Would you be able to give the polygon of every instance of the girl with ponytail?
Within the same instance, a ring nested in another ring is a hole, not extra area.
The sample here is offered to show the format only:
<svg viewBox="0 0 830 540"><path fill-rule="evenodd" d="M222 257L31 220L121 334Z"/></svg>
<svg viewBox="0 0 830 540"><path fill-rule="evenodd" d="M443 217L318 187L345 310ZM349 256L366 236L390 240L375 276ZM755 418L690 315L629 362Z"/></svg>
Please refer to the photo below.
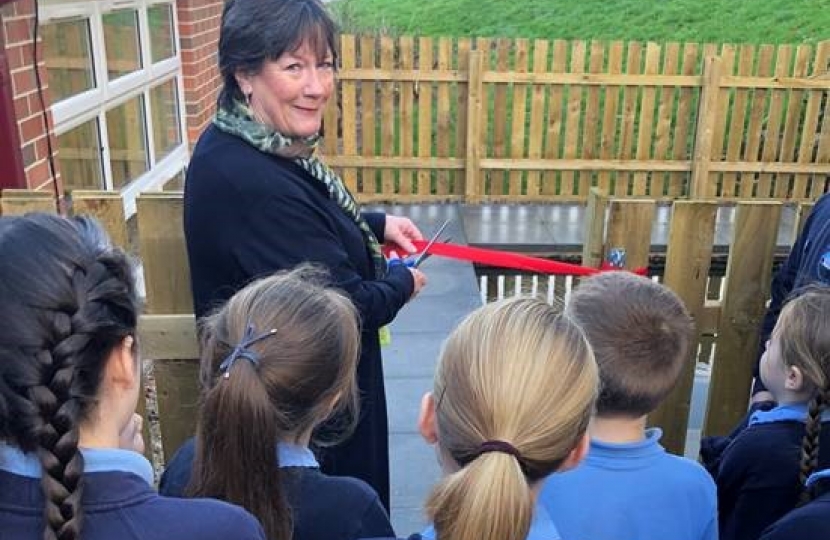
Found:
<svg viewBox="0 0 830 540"><path fill-rule="evenodd" d="M760 375L764 384L774 397L777 404L773 409L755 411L749 416L746 428L738 432L724 452L715 477L718 487L721 540L757 539L765 528L798 505L808 502L812 497L813 474L830 466L830 384L830 287L813 285L796 292L797 296L784 306L760 362Z"/></svg>
<svg viewBox="0 0 830 540"><path fill-rule="evenodd" d="M153 468L141 454L140 418L134 415L140 389L140 366L135 335L139 310L130 264L122 251L112 248L97 223L86 219L71 220L43 214L32 214L22 217L0 217L0 435L0 536L22 540L192 539L243 538L247 540L265 540L257 520L239 508L217 501L183 501L159 497L152 489Z"/></svg>
<svg viewBox="0 0 830 540"><path fill-rule="evenodd" d="M435 487L426 504L427 514L433 525L419 536L426 540L492 540L557 539L559 535L543 508L535 506L536 495L545 476L574 467L584 456L588 447L586 432L597 392L598 374L593 355L579 327L544 302L526 297L486 305L471 314L455 329L445 342L435 377L434 390L423 397L418 427L427 442L434 445L446 477Z"/></svg>
<svg viewBox="0 0 830 540"><path fill-rule="evenodd" d="M255 281L236 293L220 310L202 321L202 395L195 439L191 439L175 454L162 478L161 493L179 496L214 497L240 505L259 518L270 540L345 540L393 534L389 519L376 492L363 481L345 477L331 477L322 473L309 445L333 443L331 435L347 435L351 425L336 430L326 421L328 441L316 428L331 417L356 419L357 393L356 379L360 340L357 312L348 297L324 285L326 274L308 265Z"/></svg>

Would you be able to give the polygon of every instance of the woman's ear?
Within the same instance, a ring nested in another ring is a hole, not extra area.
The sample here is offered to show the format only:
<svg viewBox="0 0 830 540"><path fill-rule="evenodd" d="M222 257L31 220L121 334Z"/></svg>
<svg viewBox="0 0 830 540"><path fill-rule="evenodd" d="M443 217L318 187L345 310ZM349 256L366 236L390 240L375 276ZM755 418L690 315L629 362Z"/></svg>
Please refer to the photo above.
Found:
<svg viewBox="0 0 830 540"><path fill-rule="evenodd" d="M251 77L250 75L241 71L237 71L234 75L235 79L240 90L244 96L248 96L253 92Z"/></svg>
<svg viewBox="0 0 830 540"><path fill-rule="evenodd" d="M436 406L434 396L432 392L428 392L422 397L418 421L418 429L421 435L426 442L431 445L438 442L436 418Z"/></svg>
<svg viewBox="0 0 830 540"><path fill-rule="evenodd" d="M581 462L587 455L590 445L590 437L587 430L580 439L575 448L571 451L557 470L557 472L564 472L572 469L579 465Z"/></svg>

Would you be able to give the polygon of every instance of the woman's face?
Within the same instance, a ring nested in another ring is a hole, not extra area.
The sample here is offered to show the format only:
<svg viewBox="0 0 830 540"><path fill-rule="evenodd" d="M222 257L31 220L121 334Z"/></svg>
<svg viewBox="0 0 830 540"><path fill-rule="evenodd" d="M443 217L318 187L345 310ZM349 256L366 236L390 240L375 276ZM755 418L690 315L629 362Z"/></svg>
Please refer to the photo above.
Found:
<svg viewBox="0 0 830 540"><path fill-rule="evenodd" d="M332 52L328 51L324 59L319 59L314 48L304 42L297 50L285 53L276 60L265 62L260 73L253 75L236 75L242 93L250 96L250 103L257 120L274 128L284 135L291 137L306 137L314 135L319 132L325 107L334 87L334 68Z"/></svg>

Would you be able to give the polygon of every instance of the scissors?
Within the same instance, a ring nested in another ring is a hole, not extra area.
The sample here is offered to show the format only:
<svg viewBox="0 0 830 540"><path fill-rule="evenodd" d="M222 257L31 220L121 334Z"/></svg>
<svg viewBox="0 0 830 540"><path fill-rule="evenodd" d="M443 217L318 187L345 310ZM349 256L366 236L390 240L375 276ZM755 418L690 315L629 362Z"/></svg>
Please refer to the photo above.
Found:
<svg viewBox="0 0 830 540"><path fill-rule="evenodd" d="M407 267L418 268L425 260L431 256L431 254L427 252L437 240L444 230L452 220L448 218L433 235L419 255L407 257L404 261ZM445 242L449 241L451 237L447 237L442 241Z"/></svg>

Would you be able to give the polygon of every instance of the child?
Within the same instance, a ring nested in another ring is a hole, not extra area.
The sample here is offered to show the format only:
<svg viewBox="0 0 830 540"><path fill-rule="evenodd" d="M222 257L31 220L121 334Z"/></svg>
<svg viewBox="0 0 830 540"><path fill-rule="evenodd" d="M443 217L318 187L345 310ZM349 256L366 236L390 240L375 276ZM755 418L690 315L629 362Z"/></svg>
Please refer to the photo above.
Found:
<svg viewBox="0 0 830 540"><path fill-rule="evenodd" d="M541 300L515 298L482 307L467 317L445 342L435 377L434 391L423 396L418 429L427 442L434 445L446 476L426 502L427 514L434 525L411 539L436 540L557 540L559 536L546 511L533 505L542 479L554 472L570 469L581 460L587 449L586 430L597 392L598 379L596 365L587 342L578 327Z"/></svg>
<svg viewBox="0 0 830 540"><path fill-rule="evenodd" d="M307 266L253 282L234 295L222 309L204 322L202 361L203 394L195 441L191 440L175 455L163 477L161 490L165 494L215 497L243 506L261 520L269 540L332 540L391 535L393 529L376 493L366 483L352 478L323 475L309 447L314 429L337 412L356 411L356 374L360 337L356 310L345 295L322 286L323 274Z"/></svg>
<svg viewBox="0 0 830 540"><path fill-rule="evenodd" d="M739 431L723 452L715 477L718 488L722 540L757 539L767 527L795 507L799 500L805 501L809 498L804 486L806 480L816 469L830 467L830 430L822 429L822 423L828 419L825 409L830 397L830 288L811 286L785 305L772 333L759 367L761 380L779 405L769 410L752 412L745 429Z"/></svg>
<svg viewBox="0 0 830 540"><path fill-rule="evenodd" d="M667 288L649 279L623 272L608 272L584 280L574 293L566 311L584 330L597 359L601 382L596 414L590 426L591 446L586 461L573 471L552 477L545 482L539 503L547 509L564 537L570 540L696 540L717 538L715 486L706 471L695 462L669 454L659 443L661 432L659 428L646 429L646 418L671 391L689 357L694 325L680 299Z"/></svg>
<svg viewBox="0 0 830 540"><path fill-rule="evenodd" d="M807 486L815 496L813 500L804 506L796 509L786 515L780 520L768 528L760 540L827 540L830 536L830 468L813 474L807 479Z"/></svg>
<svg viewBox="0 0 830 540"><path fill-rule="evenodd" d="M136 451L119 449L119 438L140 449L142 443L131 439L139 428L134 413L140 390L140 369L135 338L139 307L130 267L124 253L110 247L103 232L92 222L85 219L71 220L43 214L33 214L23 217L0 217L0 435L0 536L20 540L53 539L72 540L151 539L213 540L228 539L265 540L262 528L250 514L235 506L212 500L187 501L160 497L152 490L153 472L150 463Z"/></svg>

